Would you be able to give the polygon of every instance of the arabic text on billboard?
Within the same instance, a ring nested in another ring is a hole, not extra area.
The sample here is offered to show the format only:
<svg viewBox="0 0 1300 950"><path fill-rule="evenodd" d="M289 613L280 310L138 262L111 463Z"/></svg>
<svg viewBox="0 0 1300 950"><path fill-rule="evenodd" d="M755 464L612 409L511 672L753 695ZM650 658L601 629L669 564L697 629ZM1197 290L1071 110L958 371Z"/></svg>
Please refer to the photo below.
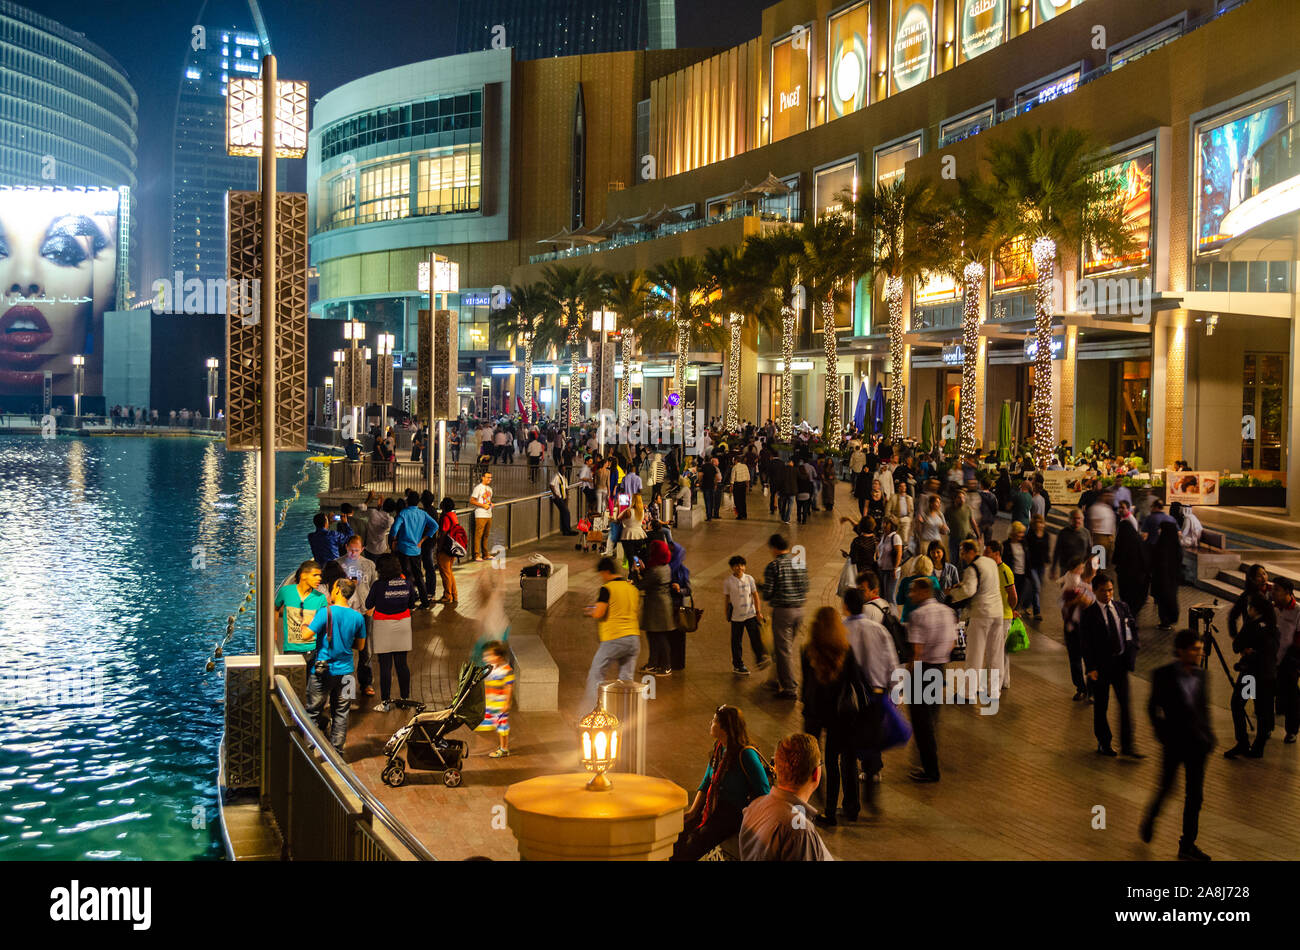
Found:
<svg viewBox="0 0 1300 950"><path fill-rule="evenodd" d="M0 311L0 395L31 395L34 403L40 398L46 372L52 373L55 396L70 396L74 393L73 355L85 355L83 395L102 396L103 358L103 314L116 307L118 267L120 191L113 189L31 188L0 188L0 222L6 254L0 257L0 283L5 299Z"/></svg>
<svg viewBox="0 0 1300 950"><path fill-rule="evenodd" d="M905 9L896 22L893 36L892 71L894 91L901 91L914 87L932 76L934 43L931 12L921 3L915 3Z"/></svg>
<svg viewBox="0 0 1300 950"><path fill-rule="evenodd" d="M868 100L867 80L870 74L868 46L870 11L870 3L863 3L833 15L828 19L829 67L829 98L832 118L849 114L865 106Z"/></svg>
<svg viewBox="0 0 1300 950"><path fill-rule="evenodd" d="M1219 226L1226 214L1234 209L1248 196L1250 183L1248 179L1250 160L1261 145L1290 122L1292 95L1288 94L1236 113L1227 120L1214 120L1199 127L1196 138L1198 179L1196 217L1197 252L1212 250L1228 238L1220 232Z"/></svg>
<svg viewBox="0 0 1300 950"><path fill-rule="evenodd" d="M961 49L963 61L967 61L993 49L1004 40L1006 20L1006 0L963 0L961 22Z"/></svg>
<svg viewBox="0 0 1300 950"><path fill-rule="evenodd" d="M806 27L772 45L771 138L773 142L806 130L808 118L809 52L810 30Z"/></svg>
<svg viewBox="0 0 1300 950"><path fill-rule="evenodd" d="M1126 255L1115 255L1105 248L1088 246L1085 250L1082 271L1084 278L1144 266L1150 263L1152 211L1152 188L1154 161L1153 151L1148 148L1103 170L1100 174L1113 180L1117 191L1115 199L1123 205L1125 224L1137 243L1137 247Z"/></svg>

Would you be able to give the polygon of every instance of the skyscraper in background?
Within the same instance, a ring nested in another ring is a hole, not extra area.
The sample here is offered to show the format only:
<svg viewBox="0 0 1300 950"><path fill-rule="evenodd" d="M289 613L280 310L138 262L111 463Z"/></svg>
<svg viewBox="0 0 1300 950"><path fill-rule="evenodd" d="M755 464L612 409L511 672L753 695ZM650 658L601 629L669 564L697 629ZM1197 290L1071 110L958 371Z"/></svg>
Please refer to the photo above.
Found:
<svg viewBox="0 0 1300 950"><path fill-rule="evenodd" d="M229 26L204 26L201 44L196 37L185 60L178 96L172 148L170 265L168 273L181 271L185 278L224 278L227 266L225 198L227 190L254 190L257 186L257 161L226 155L226 92L230 77L258 77L265 49L255 31Z"/></svg>
<svg viewBox="0 0 1300 950"><path fill-rule="evenodd" d="M670 49L676 47L675 0L458 0L457 52L473 52L502 46L514 48L516 61L560 56L645 49Z"/></svg>

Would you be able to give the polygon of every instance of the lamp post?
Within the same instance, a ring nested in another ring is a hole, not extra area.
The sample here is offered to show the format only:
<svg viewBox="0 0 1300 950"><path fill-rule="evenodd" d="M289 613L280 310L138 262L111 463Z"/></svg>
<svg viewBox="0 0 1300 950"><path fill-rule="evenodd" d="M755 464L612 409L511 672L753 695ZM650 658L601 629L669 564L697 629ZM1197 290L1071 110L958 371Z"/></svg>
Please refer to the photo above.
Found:
<svg viewBox="0 0 1300 950"><path fill-rule="evenodd" d="M604 708L603 701L597 707L580 721L578 728L581 747L581 760L585 770L596 773L586 787L590 791L606 791L612 788L612 784L605 774L617 761L620 720Z"/></svg>
<svg viewBox="0 0 1300 950"><path fill-rule="evenodd" d="M215 419L215 405L218 389L218 376L219 360L213 356L206 360L207 376L207 395L210 421Z"/></svg>
<svg viewBox="0 0 1300 950"><path fill-rule="evenodd" d="M72 356L74 383L74 419L80 418L80 402L84 388L84 371L85 359L84 355L78 354Z"/></svg>

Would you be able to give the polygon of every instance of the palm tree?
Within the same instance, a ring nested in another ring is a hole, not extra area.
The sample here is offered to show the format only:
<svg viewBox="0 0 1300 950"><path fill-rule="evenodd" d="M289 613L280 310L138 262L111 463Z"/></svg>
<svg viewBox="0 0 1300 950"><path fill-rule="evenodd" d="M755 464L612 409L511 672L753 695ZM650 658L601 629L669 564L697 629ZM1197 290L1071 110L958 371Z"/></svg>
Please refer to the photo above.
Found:
<svg viewBox="0 0 1300 950"><path fill-rule="evenodd" d="M518 396L524 407L523 413L525 422L530 421L534 388L532 367L536 344L549 342L543 337L544 331L541 325L549 304L545 286L538 281L526 286L515 286L510 289L510 302L503 308L492 312L490 320L490 331L494 340L510 339L524 350L523 383L517 389Z"/></svg>
<svg viewBox="0 0 1300 950"><path fill-rule="evenodd" d="M1045 466L1055 445L1051 342L1053 325L1052 290L1058 247L1101 246L1116 254L1129 253L1136 243L1126 224L1115 178L1101 174L1107 158L1083 131L1072 129L1045 129L1023 130L1009 140L990 142L988 157L990 176L985 195L992 211L1000 247L1015 241L1029 242L1036 270L1035 305L1035 390L1032 440L1037 463Z"/></svg>
<svg viewBox="0 0 1300 950"><path fill-rule="evenodd" d="M855 228L873 242L870 256L875 270L885 278L885 297L889 318L889 343L892 367L891 380L889 437L893 441L901 440L905 433L905 417L904 406L906 383L903 371L903 304L905 287L923 273L934 268L940 259L932 226L935 213L935 201L932 186L925 179L911 180L900 178L888 184L879 184L874 191L865 191L853 204Z"/></svg>
<svg viewBox="0 0 1300 950"><path fill-rule="evenodd" d="M845 215L833 213L814 224L805 224L801 231L803 268L809 296L820 306L826 359L826 377L825 392L827 405L825 437L831 445L837 445L843 429L842 414L842 395L837 365L838 354L835 315L836 305L851 299L853 281L859 275L869 270L872 264L870 248Z"/></svg>
<svg viewBox="0 0 1300 950"><path fill-rule="evenodd" d="M631 392L631 367L635 337L649 303L650 285L640 270L607 275L605 286L605 304L618 315L618 324L621 333L622 365L622 383L619 389L619 420L621 425L627 425L629 410L629 396Z"/></svg>
<svg viewBox="0 0 1300 950"><path fill-rule="evenodd" d="M744 265L752 280L764 292L764 307L779 312L782 338L783 363L779 436L782 441L789 441L793 434L792 377L796 309L807 295L802 282L803 243L798 230L790 226L784 226L746 240L742 253Z"/></svg>
<svg viewBox="0 0 1300 950"><path fill-rule="evenodd" d="M770 314L770 308L763 308L764 287L749 270L741 253L730 247L714 247L706 250L703 259L704 265L717 285L719 293L717 312L725 315L727 329L729 333L727 398L724 419L724 427L728 433L740 431L739 400L742 390L741 373L742 333L747 317L761 321Z"/></svg>
<svg viewBox="0 0 1300 950"><path fill-rule="evenodd" d="M570 369L570 384L566 425L578 425L581 419L580 398L579 345L585 329L586 318L589 312L599 306L602 294L602 276L590 264L579 267L558 265L550 265L542 272L548 307L543 324L548 331L562 330L569 353Z"/></svg>
<svg viewBox="0 0 1300 950"><path fill-rule="evenodd" d="M685 404L684 400L686 367L693 339L712 349L720 348L723 334L716 319L718 285L699 258L679 257L667 261L651 269L647 276L654 287L654 293L661 298L660 309L668 310L675 332L676 357L674 372L674 388L679 397L674 413L674 425L681 429ZM661 329L642 334L648 343L654 338L661 341Z"/></svg>
<svg viewBox="0 0 1300 950"><path fill-rule="evenodd" d="M963 297L963 356L960 398L959 451L964 458L976 451L976 383L979 355L979 322L980 300L987 263L997 243L992 228L992 210L983 195L986 186L972 179L959 179L956 198L940 212L934 226L942 261L935 270L960 285Z"/></svg>

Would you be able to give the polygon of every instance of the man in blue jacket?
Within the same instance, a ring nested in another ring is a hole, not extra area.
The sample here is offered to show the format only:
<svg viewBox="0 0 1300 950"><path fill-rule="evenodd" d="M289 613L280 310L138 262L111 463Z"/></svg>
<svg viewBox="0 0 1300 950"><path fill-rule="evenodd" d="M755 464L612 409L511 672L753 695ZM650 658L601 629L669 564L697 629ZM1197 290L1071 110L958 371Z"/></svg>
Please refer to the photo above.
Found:
<svg viewBox="0 0 1300 950"><path fill-rule="evenodd" d="M390 536L390 546L401 562L403 572L415 587L420 601L419 607L425 609L432 607L421 569L421 545L437 532L437 523L420 505L420 497L415 491L407 491L406 506L395 518Z"/></svg>

